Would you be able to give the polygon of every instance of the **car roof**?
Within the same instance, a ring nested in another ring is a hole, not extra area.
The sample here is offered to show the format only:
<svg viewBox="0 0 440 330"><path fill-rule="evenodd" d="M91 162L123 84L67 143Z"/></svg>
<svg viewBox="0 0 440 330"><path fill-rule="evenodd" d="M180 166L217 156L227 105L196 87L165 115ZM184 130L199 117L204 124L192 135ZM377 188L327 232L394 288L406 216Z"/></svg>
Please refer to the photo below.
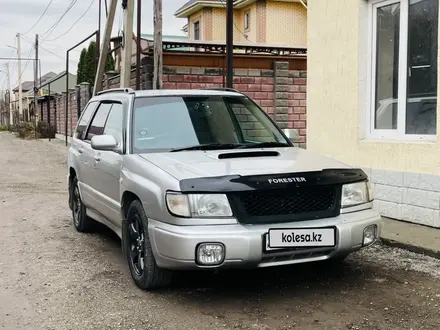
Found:
<svg viewBox="0 0 440 330"><path fill-rule="evenodd" d="M203 95L226 96L242 96L244 95L238 92L224 90L202 89L180 89L176 90L168 89L164 89L160 90L147 90L135 91L135 97L142 97L165 96L174 96L187 95L196 96Z"/></svg>
<svg viewBox="0 0 440 330"><path fill-rule="evenodd" d="M172 89L150 90L134 90L130 88L122 89L118 89L105 90L94 96L93 98L98 100L100 99L104 100L108 98L115 97L121 97L133 95L137 98L138 97L178 96L209 96L244 96L243 94L237 91L224 89Z"/></svg>

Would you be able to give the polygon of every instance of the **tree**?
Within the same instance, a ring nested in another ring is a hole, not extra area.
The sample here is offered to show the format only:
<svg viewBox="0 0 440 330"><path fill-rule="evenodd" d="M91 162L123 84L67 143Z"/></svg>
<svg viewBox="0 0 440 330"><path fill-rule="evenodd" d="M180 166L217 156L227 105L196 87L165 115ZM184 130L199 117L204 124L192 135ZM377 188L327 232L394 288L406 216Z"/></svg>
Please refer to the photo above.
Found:
<svg viewBox="0 0 440 330"><path fill-rule="evenodd" d="M105 67L104 72L113 71L115 70L115 61L112 55L113 54L108 54L106 61L106 63Z"/></svg>
<svg viewBox="0 0 440 330"><path fill-rule="evenodd" d="M85 48L83 48L81 52L80 59L78 64L77 73L77 82L80 83L85 82L86 80L85 74L84 71L85 61L87 53L87 49Z"/></svg>
<svg viewBox="0 0 440 330"><path fill-rule="evenodd" d="M97 50L96 41L91 41L87 49L85 48L82 50L79 63L78 62L77 79L78 83L87 82L94 85L97 68ZM108 54L106 61L105 67L104 71L106 72L115 70L115 60L112 55L113 54Z"/></svg>
<svg viewBox="0 0 440 330"><path fill-rule="evenodd" d="M96 43L97 42L94 41L90 42L90 43L86 53L84 70L85 78L85 82L89 82L92 86L94 84L94 80L96 73L96 68L97 54Z"/></svg>

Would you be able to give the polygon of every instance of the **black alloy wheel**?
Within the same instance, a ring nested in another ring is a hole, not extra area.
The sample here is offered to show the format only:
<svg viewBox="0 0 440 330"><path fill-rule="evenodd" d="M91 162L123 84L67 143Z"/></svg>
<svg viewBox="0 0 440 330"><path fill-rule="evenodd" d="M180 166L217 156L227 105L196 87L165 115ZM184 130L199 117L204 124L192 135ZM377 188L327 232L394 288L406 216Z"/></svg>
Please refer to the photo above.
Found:
<svg viewBox="0 0 440 330"><path fill-rule="evenodd" d="M142 203L138 200L134 200L130 205L128 210L124 227L122 240L124 245L123 249L127 259L131 275L134 281L139 288L143 290L151 290L169 285L172 278L172 272L158 267L154 256L148 232L148 219L143 208Z"/></svg>
<svg viewBox="0 0 440 330"><path fill-rule="evenodd" d="M78 185L78 180L75 176L72 181L72 214L73 222L74 226L78 232L88 232L93 229L94 221L86 215L86 208L82 201Z"/></svg>
<svg viewBox="0 0 440 330"><path fill-rule="evenodd" d="M129 261L136 275L140 277L143 275L145 266L144 258L145 258L144 248L145 240L145 235L143 225L140 217L135 213L132 218L128 222L129 236L129 240L130 244L129 247L129 255L130 257Z"/></svg>

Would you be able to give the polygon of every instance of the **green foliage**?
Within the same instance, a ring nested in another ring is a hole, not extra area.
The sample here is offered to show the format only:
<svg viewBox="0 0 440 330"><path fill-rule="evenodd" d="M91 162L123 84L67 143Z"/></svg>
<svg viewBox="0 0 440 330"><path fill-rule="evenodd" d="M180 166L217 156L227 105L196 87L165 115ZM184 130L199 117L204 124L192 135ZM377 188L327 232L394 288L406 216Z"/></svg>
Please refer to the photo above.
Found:
<svg viewBox="0 0 440 330"><path fill-rule="evenodd" d="M89 45L85 59L85 63L84 70L86 80L84 81L89 83L92 85L94 84L94 80L96 73L96 54L97 56L96 42L92 41Z"/></svg>
<svg viewBox="0 0 440 330"><path fill-rule="evenodd" d="M8 131L9 129L8 125L0 125L0 131Z"/></svg>
<svg viewBox="0 0 440 330"><path fill-rule="evenodd" d="M84 67L87 51L86 47L85 49L84 47L81 52L80 59L78 64L77 75L77 83L81 83L86 81L86 79L84 71Z"/></svg>
<svg viewBox="0 0 440 330"><path fill-rule="evenodd" d="M87 49L85 47L82 51L78 65L77 74L77 83L87 82L94 85L97 68L97 46L95 41L91 41ZM106 61L104 72L111 71L115 71L115 60L111 54L109 54Z"/></svg>
<svg viewBox="0 0 440 330"><path fill-rule="evenodd" d="M104 72L113 71L115 70L115 61L112 55L113 54L108 54L106 61L105 69Z"/></svg>

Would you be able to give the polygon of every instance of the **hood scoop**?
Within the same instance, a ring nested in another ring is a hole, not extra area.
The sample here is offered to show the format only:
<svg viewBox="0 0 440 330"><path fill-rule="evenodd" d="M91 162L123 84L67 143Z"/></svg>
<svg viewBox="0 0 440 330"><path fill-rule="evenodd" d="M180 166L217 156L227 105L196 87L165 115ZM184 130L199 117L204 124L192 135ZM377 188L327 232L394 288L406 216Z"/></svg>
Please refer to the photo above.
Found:
<svg viewBox="0 0 440 330"><path fill-rule="evenodd" d="M244 151L246 152L241 152L223 153L218 155L218 159L229 159L239 158L260 157L275 157L280 156L280 153L276 151Z"/></svg>

